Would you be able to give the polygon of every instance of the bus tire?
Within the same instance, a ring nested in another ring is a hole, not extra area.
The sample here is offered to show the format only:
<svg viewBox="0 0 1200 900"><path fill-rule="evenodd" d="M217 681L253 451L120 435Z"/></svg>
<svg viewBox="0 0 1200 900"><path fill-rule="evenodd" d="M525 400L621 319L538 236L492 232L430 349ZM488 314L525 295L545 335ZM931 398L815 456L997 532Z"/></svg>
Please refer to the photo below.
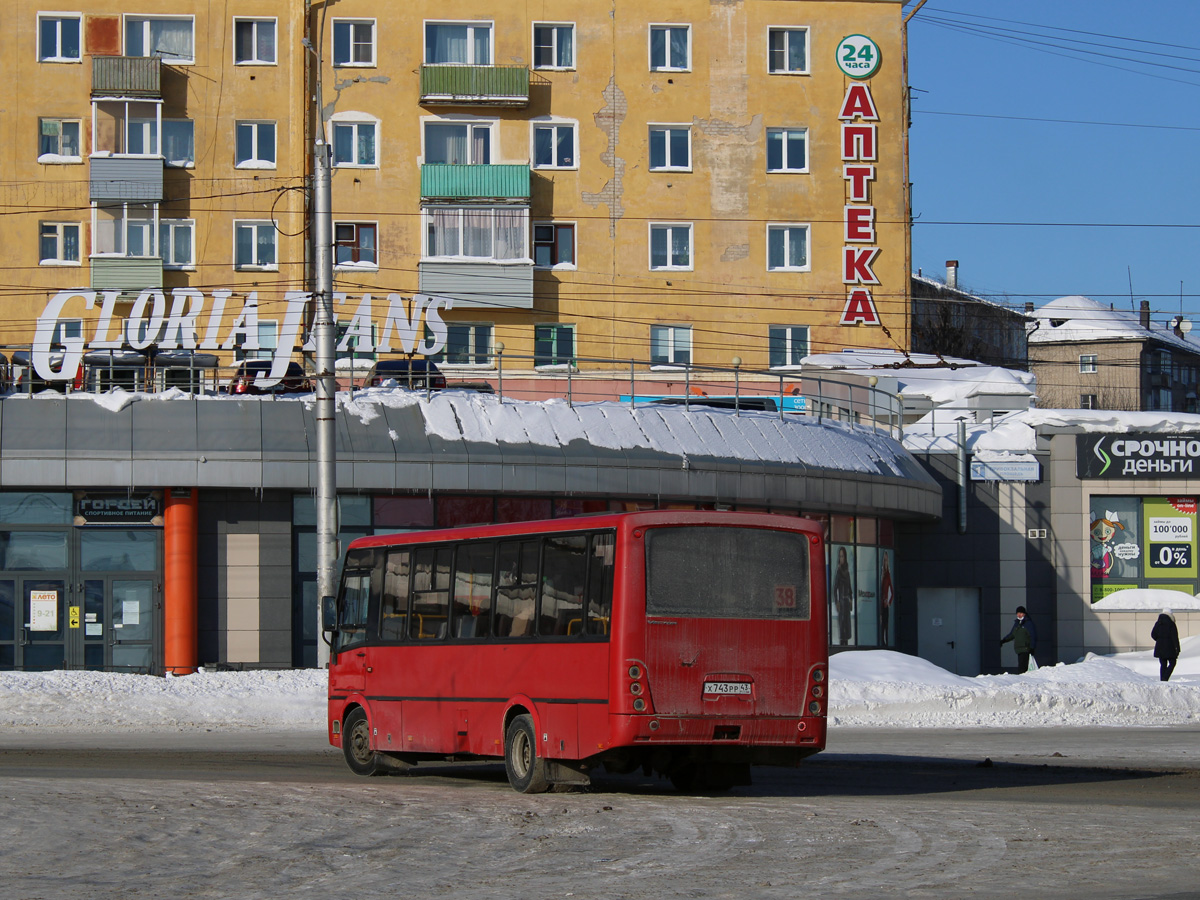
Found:
<svg viewBox="0 0 1200 900"><path fill-rule="evenodd" d="M531 716L527 714L515 716L506 730L505 743L505 767L507 776L511 786L520 793L543 793L549 788L549 782L546 776L545 760L537 756L536 734Z"/></svg>
<svg viewBox="0 0 1200 900"><path fill-rule="evenodd" d="M368 777L384 774L385 768L379 756L371 747L371 731L370 724L362 707L357 707L346 716L342 731L342 746L346 762L351 771L360 776Z"/></svg>

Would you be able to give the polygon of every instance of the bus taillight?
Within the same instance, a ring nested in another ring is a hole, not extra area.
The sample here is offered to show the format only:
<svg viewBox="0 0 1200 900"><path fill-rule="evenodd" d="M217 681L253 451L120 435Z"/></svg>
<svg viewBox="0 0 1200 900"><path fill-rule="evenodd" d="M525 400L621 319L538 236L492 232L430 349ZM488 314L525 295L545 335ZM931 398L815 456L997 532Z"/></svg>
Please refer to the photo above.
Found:
<svg viewBox="0 0 1200 900"><path fill-rule="evenodd" d="M628 682L627 686L629 694L633 697L632 706L633 710L638 713L653 713L649 699L649 693L648 686L645 682L645 667L638 663L631 663L627 670Z"/></svg>

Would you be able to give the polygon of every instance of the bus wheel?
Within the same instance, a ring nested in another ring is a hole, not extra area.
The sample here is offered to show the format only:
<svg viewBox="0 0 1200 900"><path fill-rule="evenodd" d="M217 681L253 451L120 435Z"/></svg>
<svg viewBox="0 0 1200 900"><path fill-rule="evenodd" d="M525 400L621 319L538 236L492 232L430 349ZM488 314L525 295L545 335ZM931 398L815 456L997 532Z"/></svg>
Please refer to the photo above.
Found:
<svg viewBox="0 0 1200 900"><path fill-rule="evenodd" d="M510 784L517 791L523 793L544 793L550 785L546 777L545 761L537 756L536 736L531 716L524 714L514 717L506 732L505 749L505 769Z"/></svg>
<svg viewBox="0 0 1200 900"><path fill-rule="evenodd" d="M362 708L356 708L346 717L342 732L342 746L348 767L356 774L362 776L373 776L383 774L385 768L381 762L377 753L371 749L371 731L369 722Z"/></svg>

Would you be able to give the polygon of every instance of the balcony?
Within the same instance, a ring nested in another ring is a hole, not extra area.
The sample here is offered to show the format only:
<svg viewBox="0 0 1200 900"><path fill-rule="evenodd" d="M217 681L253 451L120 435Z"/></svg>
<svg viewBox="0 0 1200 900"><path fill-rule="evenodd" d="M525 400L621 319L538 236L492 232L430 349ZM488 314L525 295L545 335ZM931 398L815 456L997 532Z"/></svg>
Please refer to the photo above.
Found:
<svg viewBox="0 0 1200 900"><path fill-rule="evenodd" d="M529 201L530 196L530 170L528 165L488 165L422 164L421 169L421 199L440 200L501 199Z"/></svg>
<svg viewBox="0 0 1200 900"><path fill-rule="evenodd" d="M419 272L419 291L426 294L453 298L456 308L470 307L528 309L533 307L533 263L506 264L485 262L423 261L418 264Z"/></svg>
<svg viewBox="0 0 1200 900"><path fill-rule="evenodd" d="M162 202L163 197L163 160L159 157L144 158L113 156L93 156L90 160L89 192L91 201L150 203Z"/></svg>
<svg viewBox="0 0 1200 900"><path fill-rule="evenodd" d="M426 105L475 105L511 107L526 107L529 102L529 70L525 67L519 66L421 65L420 102Z"/></svg>
<svg viewBox="0 0 1200 900"><path fill-rule="evenodd" d="M161 59L157 57L128 57L94 56L92 60L92 96L161 98Z"/></svg>
<svg viewBox="0 0 1200 900"><path fill-rule="evenodd" d="M122 257L94 256L89 259L91 278L91 290L117 290L127 293L135 294L143 290L163 287L163 267L161 258L153 257Z"/></svg>

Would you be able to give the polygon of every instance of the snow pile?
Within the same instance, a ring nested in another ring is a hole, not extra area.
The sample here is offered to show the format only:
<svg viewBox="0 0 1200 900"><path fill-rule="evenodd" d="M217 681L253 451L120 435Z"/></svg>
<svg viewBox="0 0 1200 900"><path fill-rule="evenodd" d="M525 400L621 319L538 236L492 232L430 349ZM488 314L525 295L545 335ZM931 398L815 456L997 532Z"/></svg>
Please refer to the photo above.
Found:
<svg viewBox="0 0 1200 900"><path fill-rule="evenodd" d="M1105 611L1149 611L1158 612L1163 609L1180 610L1200 609L1200 596L1194 597L1184 592L1158 589L1139 589L1132 588L1115 591L1091 605L1091 609Z"/></svg>

